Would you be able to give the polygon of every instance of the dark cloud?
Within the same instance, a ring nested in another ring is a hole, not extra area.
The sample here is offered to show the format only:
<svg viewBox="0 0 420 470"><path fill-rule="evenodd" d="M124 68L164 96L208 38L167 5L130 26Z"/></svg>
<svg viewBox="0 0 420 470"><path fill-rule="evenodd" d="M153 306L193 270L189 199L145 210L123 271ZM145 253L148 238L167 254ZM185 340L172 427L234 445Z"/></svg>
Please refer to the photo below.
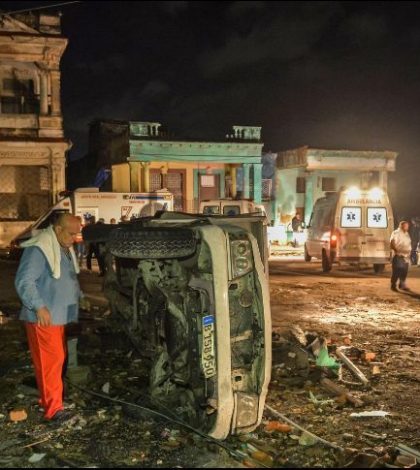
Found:
<svg viewBox="0 0 420 470"><path fill-rule="evenodd" d="M264 14L255 17L253 29L245 35L234 32L230 33L225 44L221 47L212 49L205 54L201 61L203 71L205 75L216 76L231 71L232 69L253 66L257 66L266 61L290 61L308 55L321 36L326 26L340 7L329 4L313 2L317 5L308 4L297 6L293 8L279 11L277 15L273 15L272 7L267 8Z"/></svg>
<svg viewBox="0 0 420 470"><path fill-rule="evenodd" d="M355 45L371 47L382 43L386 41L390 38L389 31L386 18L380 16L368 14L357 14L348 18L343 24L341 28L343 32Z"/></svg>
<svg viewBox="0 0 420 470"><path fill-rule="evenodd" d="M187 7L188 9L188 1L162 1L160 2L156 2L162 10L172 15L177 15L180 11L184 11Z"/></svg>

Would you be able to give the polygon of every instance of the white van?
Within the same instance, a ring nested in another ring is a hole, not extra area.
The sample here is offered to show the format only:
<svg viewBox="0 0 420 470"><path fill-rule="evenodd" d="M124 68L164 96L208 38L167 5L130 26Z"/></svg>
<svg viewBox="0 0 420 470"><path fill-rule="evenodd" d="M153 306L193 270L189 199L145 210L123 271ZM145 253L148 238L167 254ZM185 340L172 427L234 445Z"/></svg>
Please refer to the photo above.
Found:
<svg viewBox="0 0 420 470"><path fill-rule="evenodd" d="M256 205L253 201L246 199L234 200L236 199L219 199L215 200L201 201L199 209L199 213L206 215L216 215L233 216L250 213L258 215L266 216L264 205Z"/></svg>
<svg viewBox="0 0 420 470"><path fill-rule="evenodd" d="M105 223L110 223L111 219L115 219L117 223L120 221L128 221L132 218L146 217L155 215L157 211L165 210L173 211L173 194L165 191L158 191L151 193L130 193L100 192L98 188L79 188L62 199L53 206L29 227L12 240L9 249L9 258L19 258L22 250L20 246L21 243L37 234L41 230L47 228L56 218L59 214L68 212L81 217L83 226L89 218L94 217L96 221L103 219Z"/></svg>
<svg viewBox="0 0 420 470"><path fill-rule="evenodd" d="M314 257L322 260L322 267L324 272L329 272L334 262L342 262L366 264L372 264L376 273L382 272L391 259L390 242L391 233L394 229L393 213L388 196L383 190L376 188L369 190L361 190L357 188L350 188L334 193L329 193L324 197L316 201L308 228L307 240L305 244L305 261L309 262Z"/></svg>

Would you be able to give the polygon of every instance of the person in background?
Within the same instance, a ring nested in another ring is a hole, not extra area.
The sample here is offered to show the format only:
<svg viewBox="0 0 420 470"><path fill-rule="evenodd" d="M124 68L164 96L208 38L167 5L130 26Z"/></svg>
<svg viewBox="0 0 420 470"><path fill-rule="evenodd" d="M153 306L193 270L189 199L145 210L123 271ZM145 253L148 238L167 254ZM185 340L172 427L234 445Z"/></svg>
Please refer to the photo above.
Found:
<svg viewBox="0 0 420 470"><path fill-rule="evenodd" d="M95 244L91 242L87 242L87 247L86 266L88 271L92 272L92 258L95 254L96 248ZM94 216L92 216L87 219L87 225L92 225L96 223L96 220Z"/></svg>
<svg viewBox="0 0 420 470"><path fill-rule="evenodd" d="M85 255L85 245L81 232L75 237L74 247L75 251L79 264L80 267L82 267L83 261L83 259ZM82 230L83 227L82 218L79 216L75 217L79 220L79 223L81 227Z"/></svg>
<svg viewBox="0 0 420 470"><path fill-rule="evenodd" d="M399 288L404 291L410 291L406 284L406 279L408 275L409 265L412 248L412 244L409 232L409 222L405 221L401 221L398 229L393 232L391 236L390 244L394 254L392 262L391 290L398 292L397 287L397 283L399 280Z"/></svg>
<svg viewBox="0 0 420 470"><path fill-rule="evenodd" d="M294 246L296 247L299 246L299 238L298 233L302 233L304 228L304 223L301 218L301 216L298 212L293 219L291 223L292 227L293 235Z"/></svg>
<svg viewBox="0 0 420 470"><path fill-rule="evenodd" d="M111 218L110 220L110 224L114 225L115 223L116 225L116 219L115 218Z"/></svg>
<svg viewBox="0 0 420 470"><path fill-rule="evenodd" d="M420 240L420 227L416 218L412 218L409 230L409 234L411 239L411 246L412 248L410 257L412 266L413 265L417 265L418 263L418 252L417 252Z"/></svg>

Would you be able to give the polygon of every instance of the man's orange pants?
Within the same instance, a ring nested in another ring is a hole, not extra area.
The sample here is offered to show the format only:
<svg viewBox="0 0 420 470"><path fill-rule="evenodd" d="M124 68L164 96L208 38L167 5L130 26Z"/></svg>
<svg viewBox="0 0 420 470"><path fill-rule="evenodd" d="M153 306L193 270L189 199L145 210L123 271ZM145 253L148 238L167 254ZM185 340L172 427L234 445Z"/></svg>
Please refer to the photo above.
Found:
<svg viewBox="0 0 420 470"><path fill-rule="evenodd" d="M43 327L33 323L25 322L29 346L35 371L36 379L40 395L40 405L45 411L44 415L46 419L51 419L58 411L63 410L63 369L66 357L66 349L65 330L64 326L55 326Z"/></svg>

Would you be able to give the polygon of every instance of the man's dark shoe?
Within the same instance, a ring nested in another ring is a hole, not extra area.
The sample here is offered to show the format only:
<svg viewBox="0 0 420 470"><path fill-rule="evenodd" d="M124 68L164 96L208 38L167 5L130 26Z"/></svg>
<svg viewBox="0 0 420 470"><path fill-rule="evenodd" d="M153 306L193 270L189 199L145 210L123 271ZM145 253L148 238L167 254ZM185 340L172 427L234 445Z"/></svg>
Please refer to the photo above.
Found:
<svg viewBox="0 0 420 470"><path fill-rule="evenodd" d="M60 410L49 420L52 424L56 424L59 425L63 424L73 418L74 414L72 412L65 410Z"/></svg>
<svg viewBox="0 0 420 470"><path fill-rule="evenodd" d="M396 286L391 286L391 290L395 292L398 292L398 290Z"/></svg>
<svg viewBox="0 0 420 470"><path fill-rule="evenodd" d="M407 287L401 287L400 285L400 290L407 292L411 292L411 289Z"/></svg>

